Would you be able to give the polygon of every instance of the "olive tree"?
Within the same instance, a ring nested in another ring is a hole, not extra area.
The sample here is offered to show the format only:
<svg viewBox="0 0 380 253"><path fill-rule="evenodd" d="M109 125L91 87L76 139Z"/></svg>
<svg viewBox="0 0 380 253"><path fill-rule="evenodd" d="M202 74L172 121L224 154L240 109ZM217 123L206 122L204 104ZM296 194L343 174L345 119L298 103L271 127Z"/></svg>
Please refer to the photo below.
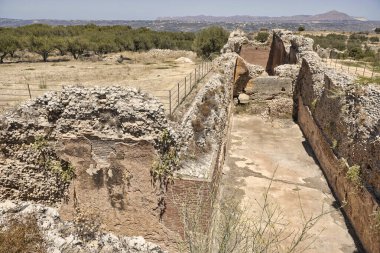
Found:
<svg viewBox="0 0 380 253"><path fill-rule="evenodd" d="M19 43L16 38L10 35L6 34L0 34L0 63L3 63L4 59L7 55L9 55L13 56L14 52L18 49L19 45Z"/></svg>
<svg viewBox="0 0 380 253"><path fill-rule="evenodd" d="M51 38L48 36L34 37L33 35L30 40L30 50L42 56L44 62L47 62L49 55L54 49L54 45Z"/></svg>
<svg viewBox="0 0 380 253"><path fill-rule="evenodd" d="M256 35L255 39L260 42L263 43L267 41L269 37L269 33L267 32L260 32Z"/></svg>
<svg viewBox="0 0 380 253"><path fill-rule="evenodd" d="M77 38L73 38L68 40L67 48L68 52L69 52L73 55L74 59L78 59L79 56L84 53L85 50L88 50L89 46L89 41L83 38L79 38L79 37Z"/></svg>
<svg viewBox="0 0 380 253"><path fill-rule="evenodd" d="M227 41L229 36L228 32L221 27L213 26L202 30L196 34L193 44L193 50L198 54L196 55L204 57L206 58L208 57L213 53L221 52L220 51Z"/></svg>

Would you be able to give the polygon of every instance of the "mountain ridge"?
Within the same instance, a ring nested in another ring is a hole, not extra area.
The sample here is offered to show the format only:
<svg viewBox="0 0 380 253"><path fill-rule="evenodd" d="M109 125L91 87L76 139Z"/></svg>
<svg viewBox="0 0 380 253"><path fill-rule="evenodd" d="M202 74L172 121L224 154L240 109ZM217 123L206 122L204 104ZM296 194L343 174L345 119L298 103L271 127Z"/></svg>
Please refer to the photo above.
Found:
<svg viewBox="0 0 380 253"><path fill-rule="evenodd" d="M159 17L155 20L171 20L191 22L251 22L274 21L356 21L361 21L359 19L352 17L345 13L334 10L328 12L320 14L312 15L304 15L282 16L277 17L263 16L240 15L228 16L221 16L201 15L191 16L169 17Z"/></svg>

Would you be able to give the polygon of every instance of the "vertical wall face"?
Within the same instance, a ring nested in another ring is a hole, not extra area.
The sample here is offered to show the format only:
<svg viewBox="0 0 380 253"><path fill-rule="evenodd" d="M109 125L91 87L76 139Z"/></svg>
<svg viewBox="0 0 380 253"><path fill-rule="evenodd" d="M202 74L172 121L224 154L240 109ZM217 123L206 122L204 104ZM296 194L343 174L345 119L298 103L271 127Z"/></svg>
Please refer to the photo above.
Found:
<svg viewBox="0 0 380 253"><path fill-rule="evenodd" d="M283 41L277 34L273 34L273 38L270 52L269 57L266 68L266 72L270 75L274 75L274 68L280 65L289 63L288 62L288 55L285 49L285 46Z"/></svg>
<svg viewBox="0 0 380 253"><path fill-rule="evenodd" d="M298 97L298 122L306 137L312 147L315 154L335 194L344 205L344 209L364 247L369 252L376 253L380 252L380 232L375 228L377 224L374 218L374 212L380 208L373 196L367 191L359 189L346 177L347 169L342 168L342 163L336 157L331 149L330 144L326 141L323 133L316 124L308 107L304 105L301 97Z"/></svg>
<svg viewBox="0 0 380 253"><path fill-rule="evenodd" d="M145 141L132 142L128 144L116 141L90 140L84 139L65 141L60 152L61 157L69 161L77 168L75 180L70 185L68 201L61 206L60 212L63 218L70 220L75 219L79 209L81 213L90 213L98 218L102 229L121 235L136 236L142 236L147 240L155 242L168 249L175 244L177 238L175 233L166 228L160 221L160 212L158 206L158 190L153 185L151 181L150 169L155 158L155 151L152 145ZM71 152L74 149L81 152Z"/></svg>
<svg viewBox="0 0 380 253"><path fill-rule="evenodd" d="M293 115L297 120L312 148L334 192L341 203L346 203L343 209L353 226L365 249L369 252L380 252L380 206L380 141L379 137L380 123L379 105L380 101L380 89L376 86L355 86L355 78L326 68L316 53L312 51L312 44L310 40L301 36L297 36L285 31L275 31L270 56L267 67L268 72L272 71L278 64L297 63L301 67L297 76L294 89L294 108Z"/></svg>

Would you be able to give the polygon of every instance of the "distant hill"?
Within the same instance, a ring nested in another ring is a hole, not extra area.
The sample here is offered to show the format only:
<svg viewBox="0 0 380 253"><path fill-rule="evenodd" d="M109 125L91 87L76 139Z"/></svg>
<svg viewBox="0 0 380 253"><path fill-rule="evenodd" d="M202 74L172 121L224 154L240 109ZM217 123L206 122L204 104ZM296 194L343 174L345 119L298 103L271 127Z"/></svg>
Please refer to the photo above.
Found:
<svg viewBox="0 0 380 253"><path fill-rule="evenodd" d="M245 22L259 22L270 21L281 22L288 21L286 22L293 21L301 22L304 21L351 21L358 20L344 13L333 10L326 13L314 15L305 15L283 16L279 17L257 16L242 15L230 16L209 16L201 15L195 16L173 17L160 17L156 20L173 20L187 22L234 22L238 23Z"/></svg>
<svg viewBox="0 0 380 253"><path fill-rule="evenodd" d="M355 18L348 15L344 13L333 10L326 13L314 15L309 17L308 19L311 21L344 21L355 20Z"/></svg>
<svg viewBox="0 0 380 253"><path fill-rule="evenodd" d="M269 29L280 28L296 31L300 25L304 26L307 31L318 31L322 30L335 31L371 31L380 26L380 21L369 21L364 18L352 17L344 13L336 11L331 11L326 13L315 15L302 15L275 17L261 16L238 15L228 17L206 16L207 15L179 17L164 17L153 20L69 20L47 19L32 19L28 20L18 19L0 18L0 27L15 27L36 24L46 24L54 26L62 25L65 26L77 25L94 24L102 26L117 25L127 25L136 28L144 27L158 31L195 32L211 25L218 25L228 30L232 30L238 27L246 31L257 31L263 28Z"/></svg>

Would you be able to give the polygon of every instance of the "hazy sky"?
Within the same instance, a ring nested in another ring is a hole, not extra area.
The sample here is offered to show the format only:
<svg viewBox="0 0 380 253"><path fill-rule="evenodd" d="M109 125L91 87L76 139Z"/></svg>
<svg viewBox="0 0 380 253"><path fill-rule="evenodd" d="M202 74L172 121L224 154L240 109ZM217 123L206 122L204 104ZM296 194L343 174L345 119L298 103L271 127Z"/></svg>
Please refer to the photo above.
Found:
<svg viewBox="0 0 380 253"><path fill-rule="evenodd" d="M301 14L317 14L333 10L341 11L353 16L365 17L372 20L380 20L380 0L0 0L0 17L7 18L32 19L118 19L126 20L139 19L153 19L164 16L174 16L197 15L201 14L219 16L243 15L272 16L285 16Z"/></svg>

